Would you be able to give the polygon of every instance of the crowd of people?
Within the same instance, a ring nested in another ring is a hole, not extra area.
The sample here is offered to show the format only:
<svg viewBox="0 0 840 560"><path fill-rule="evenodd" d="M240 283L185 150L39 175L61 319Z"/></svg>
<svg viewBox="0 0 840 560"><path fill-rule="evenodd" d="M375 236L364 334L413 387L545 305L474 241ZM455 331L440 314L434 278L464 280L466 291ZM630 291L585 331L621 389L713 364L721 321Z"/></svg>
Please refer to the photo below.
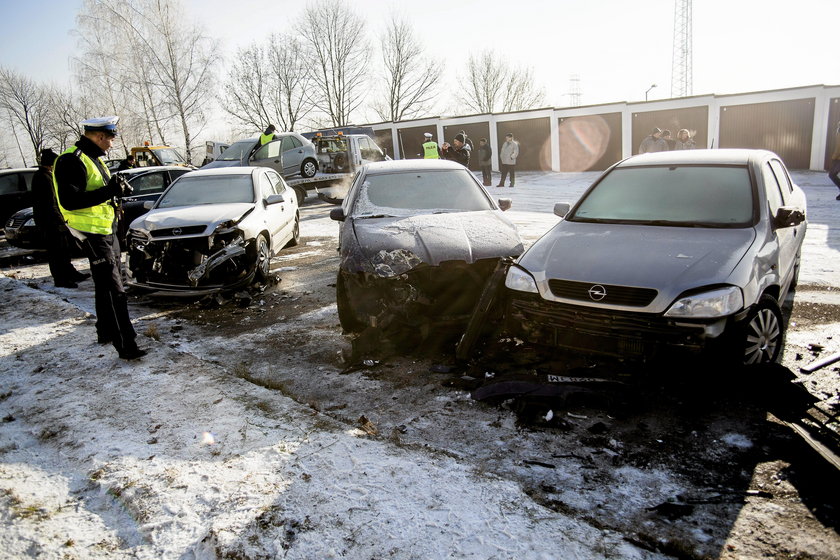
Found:
<svg viewBox="0 0 840 560"><path fill-rule="evenodd" d="M687 129L682 129L678 131L676 139L672 139L670 130L665 130L655 127L650 134L642 140L638 150L639 154L675 150L695 149L695 142Z"/></svg>
<svg viewBox="0 0 840 560"><path fill-rule="evenodd" d="M451 144L445 141L439 146L434 140L432 134L428 132L424 133L423 154L424 159L445 159L458 162L468 168L474 147L473 142L462 129L453 139ZM509 174L509 187L515 187L515 168L520 149L519 142L515 140L512 133L507 133L499 154L499 167L501 175L498 187L503 187ZM493 151L486 138L480 138L478 151L478 166L482 173L483 186L492 186L492 159Z"/></svg>

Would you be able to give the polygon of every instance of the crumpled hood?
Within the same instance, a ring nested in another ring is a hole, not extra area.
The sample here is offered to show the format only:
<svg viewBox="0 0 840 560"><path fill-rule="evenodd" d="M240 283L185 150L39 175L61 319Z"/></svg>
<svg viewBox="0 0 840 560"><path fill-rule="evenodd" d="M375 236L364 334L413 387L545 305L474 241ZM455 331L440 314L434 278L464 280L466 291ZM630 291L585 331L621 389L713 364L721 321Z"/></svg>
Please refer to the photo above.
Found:
<svg viewBox="0 0 840 560"><path fill-rule="evenodd" d="M505 256L518 256L525 249L516 228L496 211L476 211L400 217L355 219L353 225L358 244L365 257L375 265L394 260L394 254L403 265L384 272L376 269L383 276L400 274L423 262L435 266L444 261L461 261L472 263L481 259Z"/></svg>
<svg viewBox="0 0 840 560"><path fill-rule="evenodd" d="M211 204L161 209L154 209L133 221L130 228L152 231L162 229L200 225L210 225L214 227L219 223L230 220L238 220L249 210L253 208L253 203L231 203L229 204Z"/></svg>
<svg viewBox="0 0 840 560"><path fill-rule="evenodd" d="M594 283L653 288L661 292L681 293L685 290L725 281L757 237L753 228L719 229L580 223L561 221L557 226L532 246L519 262L523 267L540 277L543 272L545 280L553 278Z"/></svg>

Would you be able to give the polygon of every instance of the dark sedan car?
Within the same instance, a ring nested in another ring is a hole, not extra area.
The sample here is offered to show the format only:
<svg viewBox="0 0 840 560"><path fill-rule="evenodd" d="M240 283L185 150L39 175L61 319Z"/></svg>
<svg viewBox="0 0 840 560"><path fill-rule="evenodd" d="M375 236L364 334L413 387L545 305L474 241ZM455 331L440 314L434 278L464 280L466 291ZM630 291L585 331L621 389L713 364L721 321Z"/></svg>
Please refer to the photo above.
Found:
<svg viewBox="0 0 840 560"><path fill-rule="evenodd" d="M501 258L518 256L523 250L523 243L514 225L502 215L502 210L510 207L510 199L501 199L498 206L471 173L458 163L440 160L404 160L370 163L358 171L341 208L334 209L329 216L340 223L340 268L337 281L337 304L341 324L346 332L360 332L369 327L384 329L405 327L416 329L431 324L465 324L485 283Z"/></svg>
<svg viewBox="0 0 840 560"><path fill-rule="evenodd" d="M146 203L156 201L163 191L179 176L190 171L189 168L177 166L163 166L128 169L120 172L127 179L133 190L133 195L122 200L123 215L118 226L120 241L124 240L126 227L136 218L147 212ZM8 242L13 246L29 249L45 249L43 234L35 222L33 210L30 206L19 211L12 215L5 224Z"/></svg>
<svg viewBox="0 0 840 560"><path fill-rule="evenodd" d="M24 168L16 169L0 170L0 225L4 225L10 216L19 210L32 205L32 197L31 186L32 178L37 170L36 168Z"/></svg>

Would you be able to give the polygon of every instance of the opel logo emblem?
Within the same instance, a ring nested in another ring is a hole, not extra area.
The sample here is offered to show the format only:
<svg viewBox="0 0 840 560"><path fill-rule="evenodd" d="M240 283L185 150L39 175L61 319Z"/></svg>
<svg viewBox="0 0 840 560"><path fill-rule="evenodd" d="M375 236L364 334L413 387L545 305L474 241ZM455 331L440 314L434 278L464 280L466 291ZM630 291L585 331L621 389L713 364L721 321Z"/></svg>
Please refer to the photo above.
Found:
<svg viewBox="0 0 840 560"><path fill-rule="evenodd" d="M600 285L593 285L588 291L590 298L594 301L600 301L604 299L607 295L606 291L604 287Z"/></svg>
<svg viewBox="0 0 840 560"><path fill-rule="evenodd" d="M183 233L182 232L181 228L175 228L172 230L172 234L175 236L179 236Z"/></svg>

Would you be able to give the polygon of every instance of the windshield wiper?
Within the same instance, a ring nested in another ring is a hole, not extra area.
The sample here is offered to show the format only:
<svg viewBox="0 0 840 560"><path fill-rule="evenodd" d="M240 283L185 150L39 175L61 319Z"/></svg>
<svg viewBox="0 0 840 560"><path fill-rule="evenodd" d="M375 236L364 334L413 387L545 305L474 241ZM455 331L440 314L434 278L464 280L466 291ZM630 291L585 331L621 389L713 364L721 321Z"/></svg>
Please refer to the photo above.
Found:
<svg viewBox="0 0 840 560"><path fill-rule="evenodd" d="M355 219L367 219L386 218L394 217L396 216L385 214L376 214L374 215L368 215L356 216Z"/></svg>

